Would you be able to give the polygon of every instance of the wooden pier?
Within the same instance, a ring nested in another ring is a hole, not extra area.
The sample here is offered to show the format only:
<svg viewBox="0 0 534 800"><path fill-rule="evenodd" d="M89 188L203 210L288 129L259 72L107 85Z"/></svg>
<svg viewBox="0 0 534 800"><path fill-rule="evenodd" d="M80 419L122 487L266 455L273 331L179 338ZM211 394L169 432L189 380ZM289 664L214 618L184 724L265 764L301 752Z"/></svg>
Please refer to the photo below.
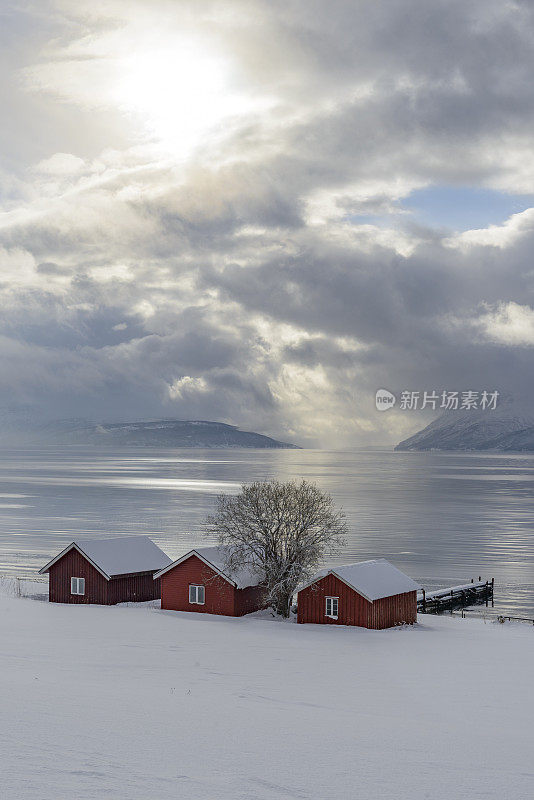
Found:
<svg viewBox="0 0 534 800"><path fill-rule="evenodd" d="M484 602L488 605L488 601L493 600L494 586L494 579L482 581L480 575L478 581L472 579L470 583L442 589L429 591L423 589L417 593L417 603L418 611L422 613L436 613L440 611Z"/></svg>

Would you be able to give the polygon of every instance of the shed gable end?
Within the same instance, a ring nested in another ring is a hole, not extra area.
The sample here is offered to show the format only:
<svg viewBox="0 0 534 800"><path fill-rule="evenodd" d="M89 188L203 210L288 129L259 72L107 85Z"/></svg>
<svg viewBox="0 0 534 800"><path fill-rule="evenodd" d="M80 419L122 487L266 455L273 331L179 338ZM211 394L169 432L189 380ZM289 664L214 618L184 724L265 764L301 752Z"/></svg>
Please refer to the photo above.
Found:
<svg viewBox="0 0 534 800"><path fill-rule="evenodd" d="M161 605L162 609L229 615L233 617L236 613L235 587L194 554L161 575ZM189 603L189 585L205 587L204 603L202 605Z"/></svg>
<svg viewBox="0 0 534 800"><path fill-rule="evenodd" d="M303 589L298 594L298 607L297 618L298 622L304 622L351 625L367 627L372 604L333 574L329 573ZM326 601L327 597L338 599L336 620L326 614L327 608Z"/></svg>
<svg viewBox="0 0 534 800"><path fill-rule="evenodd" d="M53 564L49 569L49 598L50 602L74 603L93 603L104 604L108 603L107 594L108 582L88 560L77 549L72 548ZM81 595L76 595L71 592L71 577L84 578L85 582L85 593Z"/></svg>

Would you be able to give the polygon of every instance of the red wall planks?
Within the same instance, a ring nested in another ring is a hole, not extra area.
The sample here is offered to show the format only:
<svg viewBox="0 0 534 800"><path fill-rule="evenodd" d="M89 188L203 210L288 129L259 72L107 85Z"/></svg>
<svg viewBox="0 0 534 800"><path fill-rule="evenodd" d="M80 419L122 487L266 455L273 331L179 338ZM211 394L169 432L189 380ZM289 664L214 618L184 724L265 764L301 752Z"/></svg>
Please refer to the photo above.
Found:
<svg viewBox="0 0 534 800"><path fill-rule="evenodd" d="M236 589L195 555L193 555L166 573L161 578L161 605L162 609L226 615L231 616L239 616L264 607L263 591L260 587L254 586L243 589ZM189 603L189 584L201 585L205 586L205 601L203 605Z"/></svg>
<svg viewBox="0 0 534 800"><path fill-rule="evenodd" d="M146 573L136 573L131 575L114 577L109 581L107 591L108 603L112 604L120 602L145 602L151 600L160 598L161 585L160 579L154 580L152 571Z"/></svg>
<svg viewBox="0 0 534 800"><path fill-rule="evenodd" d="M335 576L330 574L323 578L298 593L298 602L297 621L330 624L356 625L367 627L368 616L370 603ZM326 598L330 596L339 598L339 611L337 620L325 616Z"/></svg>
<svg viewBox="0 0 534 800"><path fill-rule="evenodd" d="M235 590L236 615L244 615L267 607L266 599L266 590L261 586L252 586Z"/></svg>
<svg viewBox="0 0 534 800"><path fill-rule="evenodd" d="M49 571L49 598L50 602L74 603L88 603L107 604L107 581L77 550L72 549L51 567ZM80 577L85 578L85 595L71 595L71 577Z"/></svg>
<svg viewBox="0 0 534 800"><path fill-rule="evenodd" d="M378 629L382 629L401 624L414 624L417 620L417 606L416 591L405 593L384 598L374 601L371 608L368 627Z"/></svg>
<svg viewBox="0 0 534 800"><path fill-rule="evenodd" d="M303 623L350 625L377 629L381 629L400 624L416 622L417 606L415 591L380 599L371 603L335 576L330 574L298 592L298 601L297 622ZM326 598L330 596L339 598L338 619L333 619L326 616Z"/></svg>
<svg viewBox="0 0 534 800"><path fill-rule="evenodd" d="M191 611L202 613L222 614L232 616L236 616L234 588L196 556L192 556L175 567L161 577L161 607L168 610ZM205 601L203 605L189 603L189 584L205 585Z"/></svg>
<svg viewBox="0 0 534 800"><path fill-rule="evenodd" d="M160 598L160 580L153 580L153 573L137 573L130 575L121 576L108 580L98 572L86 558L73 548L51 567L49 571L49 598L50 602L75 603L115 604L121 602L141 602ZM85 595L71 595L71 577L80 577L85 578Z"/></svg>

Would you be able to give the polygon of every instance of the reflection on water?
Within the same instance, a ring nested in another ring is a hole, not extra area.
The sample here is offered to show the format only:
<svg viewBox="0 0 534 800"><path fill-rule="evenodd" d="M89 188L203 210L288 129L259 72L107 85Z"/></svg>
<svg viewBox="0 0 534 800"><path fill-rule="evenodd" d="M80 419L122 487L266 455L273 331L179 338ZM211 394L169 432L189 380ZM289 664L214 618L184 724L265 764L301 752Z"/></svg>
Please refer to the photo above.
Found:
<svg viewBox="0 0 534 800"><path fill-rule="evenodd" d="M237 491L241 482L274 477L281 480L306 478L325 488L346 511L351 530L346 549L339 561L352 561L385 556L428 588L462 583L473 577L496 578L496 608L534 617L534 457L527 455L396 453L388 451L246 450L172 450L132 449L109 452L87 448L0 451L0 572L21 575L33 572L74 537L92 534L148 533L173 558L203 541L203 519L212 509L215 494Z"/></svg>

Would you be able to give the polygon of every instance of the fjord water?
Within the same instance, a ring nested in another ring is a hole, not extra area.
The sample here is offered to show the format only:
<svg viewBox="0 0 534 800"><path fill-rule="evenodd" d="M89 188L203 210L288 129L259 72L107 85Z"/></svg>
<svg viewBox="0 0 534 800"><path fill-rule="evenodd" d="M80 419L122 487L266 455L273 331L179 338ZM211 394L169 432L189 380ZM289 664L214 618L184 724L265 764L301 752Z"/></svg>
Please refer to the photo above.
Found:
<svg viewBox="0 0 534 800"><path fill-rule="evenodd" d="M427 588L459 584L481 575L484 579L495 577L495 608L506 613L534 617L534 455L501 455L473 453L406 453L384 450L327 451L311 450L157 450L141 448L106 451L88 447L0 451L0 573L23 576L34 573L74 538L98 534L147 534L173 558L202 543L204 517L213 510L216 494L237 491L243 482L273 478L284 480L306 478L328 491L347 514L350 530L345 552L331 562L349 562L378 557L387 558Z"/></svg>

